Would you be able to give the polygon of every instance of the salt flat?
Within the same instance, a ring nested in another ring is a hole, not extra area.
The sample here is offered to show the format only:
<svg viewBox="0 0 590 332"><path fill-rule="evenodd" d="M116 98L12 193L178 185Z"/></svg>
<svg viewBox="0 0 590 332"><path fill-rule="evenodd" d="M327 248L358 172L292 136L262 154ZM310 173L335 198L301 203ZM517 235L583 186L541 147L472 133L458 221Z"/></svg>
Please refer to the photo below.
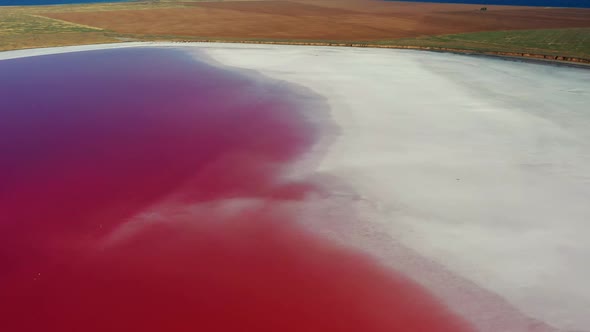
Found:
<svg viewBox="0 0 590 332"><path fill-rule="evenodd" d="M319 166L320 171L342 178L366 201L373 203L372 221L380 223L393 239L458 275L499 296L526 315L560 329L585 330L590 326L590 286L590 268L586 262L590 252L587 235L590 230L590 122L590 71L477 57L389 50L267 46L202 45L208 54L223 64L260 71L264 74L306 86L327 97L332 109L333 120L340 128L340 134ZM489 310L503 311L504 305L486 307L476 299L466 296L455 300L458 310L471 315L480 329L533 330L540 328L514 322L501 325L502 315L490 315ZM443 290L436 282L422 280L450 300L460 290ZM474 306L489 312L478 314Z"/></svg>
<svg viewBox="0 0 590 332"><path fill-rule="evenodd" d="M148 46L181 47L202 57L204 53L222 65L258 71L265 75L309 88L325 97L331 108L331 120L338 128L316 170L320 173L337 179L357 196L339 202L356 206L363 234L349 234L350 244L361 246L425 286L482 331L526 331L587 330L590 325L590 288L585 284L590 278L588 233L590 214L590 71L578 69L447 54L391 50L262 45L200 44L185 46L174 44L144 44L112 45L108 47ZM0 59L102 48L93 46L0 53Z"/></svg>

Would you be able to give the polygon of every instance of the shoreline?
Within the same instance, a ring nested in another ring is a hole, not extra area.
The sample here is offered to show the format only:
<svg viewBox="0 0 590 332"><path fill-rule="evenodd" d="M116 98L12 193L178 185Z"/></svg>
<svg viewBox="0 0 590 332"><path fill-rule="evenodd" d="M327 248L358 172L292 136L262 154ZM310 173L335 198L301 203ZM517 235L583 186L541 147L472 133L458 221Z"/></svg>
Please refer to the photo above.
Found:
<svg viewBox="0 0 590 332"><path fill-rule="evenodd" d="M49 54L62 53L62 51L46 53L42 50L59 50L64 48L64 52L72 52L66 49L80 49L72 51L80 51L110 48L158 45L163 46L169 46L177 44L201 44L205 43L224 44L222 43L233 44L270 45L301 46L340 47L359 48L370 48L387 49L410 50L432 52L495 58L510 61L533 63L557 66L561 66L584 69L590 69L590 59L588 58L565 56L557 56L531 53L517 52L487 51L478 51L463 49L428 46L394 45L355 43L301 42L248 40L232 40L204 39L202 40L190 40L130 41L100 44L74 45L34 48L0 51L0 60L5 59L4 55L8 53L18 53L31 52L34 54L18 56L20 57Z"/></svg>
<svg viewBox="0 0 590 332"><path fill-rule="evenodd" d="M186 41L166 41L173 43L225 43L248 44L288 45L299 46L313 46L336 47L370 48L401 49L436 52L439 53L449 53L463 55L485 56L489 57L528 62L534 63L558 65L580 68L590 69L590 59L578 57L562 56L553 56L540 54L517 52L485 51L486 52L463 49L450 48L427 46L387 45L377 44L351 43L341 42L343 43L303 42L260 41L238 40L233 41L223 40L188 40Z"/></svg>

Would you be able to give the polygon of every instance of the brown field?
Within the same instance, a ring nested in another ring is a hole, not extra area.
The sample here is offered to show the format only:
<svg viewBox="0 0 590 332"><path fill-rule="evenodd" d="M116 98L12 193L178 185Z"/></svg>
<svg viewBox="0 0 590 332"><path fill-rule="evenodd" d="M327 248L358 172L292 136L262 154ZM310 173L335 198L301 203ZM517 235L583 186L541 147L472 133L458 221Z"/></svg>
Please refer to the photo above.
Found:
<svg viewBox="0 0 590 332"><path fill-rule="evenodd" d="M391 2L376 0L293 0L289 1L163 0L144 0L131 2L49 6L28 6L0 7L0 51L27 48L130 41L213 41L329 45L426 49L444 51L532 57L537 58L590 64L590 9L564 9L535 7L489 6L487 12L482 12L479 5Z"/></svg>
<svg viewBox="0 0 590 332"><path fill-rule="evenodd" d="M523 7L489 6L487 12L481 12L478 5L444 4L390 2L370 0L296 0L292 1L234 1L212 2L187 2L175 7L134 10L49 12L41 14L51 18L99 28L119 34L174 36L188 36L206 38L235 38L297 40L353 40L357 41L380 40L485 31L561 28L590 27L590 9L548 9L540 7Z"/></svg>

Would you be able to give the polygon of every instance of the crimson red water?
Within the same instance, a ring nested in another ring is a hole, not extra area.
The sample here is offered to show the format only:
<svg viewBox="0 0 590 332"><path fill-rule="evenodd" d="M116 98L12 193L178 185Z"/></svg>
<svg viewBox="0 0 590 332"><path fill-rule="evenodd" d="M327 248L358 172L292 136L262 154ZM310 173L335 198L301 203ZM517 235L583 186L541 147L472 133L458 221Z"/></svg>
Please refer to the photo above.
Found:
<svg viewBox="0 0 590 332"><path fill-rule="evenodd" d="M382 268L365 256L338 246L299 227L293 210L285 208L285 201L295 205L318 186L301 179L287 180L288 170L323 134L309 119L310 112L327 112L322 109L309 110L304 102L318 97L295 94L282 84L252 75L239 74L196 61L181 51L161 49L123 49L63 54L0 61L0 330L13 332L214 331L364 331L465 331L470 329L432 296L402 276Z"/></svg>

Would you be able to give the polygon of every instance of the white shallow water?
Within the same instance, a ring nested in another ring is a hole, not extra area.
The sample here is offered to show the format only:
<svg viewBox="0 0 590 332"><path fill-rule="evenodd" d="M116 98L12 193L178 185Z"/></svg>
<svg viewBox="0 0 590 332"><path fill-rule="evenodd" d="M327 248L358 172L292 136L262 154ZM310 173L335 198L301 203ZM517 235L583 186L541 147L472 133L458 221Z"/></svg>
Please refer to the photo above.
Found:
<svg viewBox="0 0 590 332"><path fill-rule="evenodd" d="M372 207L365 217L394 242L398 258L409 252L423 260L395 261L390 263L430 289L482 331L548 331L553 329L584 331L590 330L590 266L587 262L590 256L590 138L590 70L579 69L456 55L396 50L225 44L194 44L220 64L258 71L268 76L307 87L326 97L331 109L331 117L341 131L319 164L319 172L341 179ZM100 46L0 53L0 59L47 53L104 48ZM441 271L420 267L430 261ZM546 324L532 323L527 317Z"/></svg>
<svg viewBox="0 0 590 332"><path fill-rule="evenodd" d="M590 257L590 135L590 71L586 70L476 57L409 51L308 47L211 45L204 47L215 60L227 65L257 70L264 74L306 86L327 97L332 109L332 117L342 132L321 163L319 170L346 180L364 199L376 204L382 222L393 238L424 256L438 262L451 271L500 296L525 314L561 329L586 331L590 326L590 266L587 262ZM516 330L533 328L522 326Z"/></svg>

